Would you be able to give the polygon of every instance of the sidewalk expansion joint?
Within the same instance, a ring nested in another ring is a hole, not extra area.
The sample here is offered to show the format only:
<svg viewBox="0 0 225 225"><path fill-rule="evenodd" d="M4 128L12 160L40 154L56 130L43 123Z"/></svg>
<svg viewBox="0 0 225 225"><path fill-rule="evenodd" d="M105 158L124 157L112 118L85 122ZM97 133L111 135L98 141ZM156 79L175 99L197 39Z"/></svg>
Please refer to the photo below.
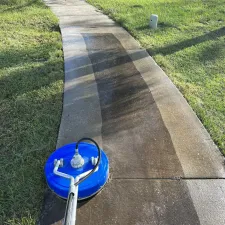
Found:
<svg viewBox="0 0 225 225"><path fill-rule="evenodd" d="M115 178L111 177L111 180L174 180L178 181L183 180L225 180L225 178L219 177L176 177L164 178L160 177L152 178L137 178L139 177L135 178Z"/></svg>

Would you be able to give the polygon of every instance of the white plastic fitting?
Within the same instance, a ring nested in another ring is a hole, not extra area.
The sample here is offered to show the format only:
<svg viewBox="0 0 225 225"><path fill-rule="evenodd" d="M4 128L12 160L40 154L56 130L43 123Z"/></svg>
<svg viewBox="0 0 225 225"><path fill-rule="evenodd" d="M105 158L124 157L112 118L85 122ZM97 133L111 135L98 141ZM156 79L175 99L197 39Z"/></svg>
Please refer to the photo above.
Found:
<svg viewBox="0 0 225 225"><path fill-rule="evenodd" d="M84 160L80 154L78 153L76 153L73 157L71 161L71 166L74 168L81 168L84 164Z"/></svg>
<svg viewBox="0 0 225 225"><path fill-rule="evenodd" d="M71 162L71 166L74 168L81 168L84 164L84 160L80 154L79 155L78 149L75 149L75 154L72 159Z"/></svg>
<svg viewBox="0 0 225 225"><path fill-rule="evenodd" d="M91 157L91 161L93 166L95 166L96 165L98 161L98 157L94 158L96 157Z"/></svg>

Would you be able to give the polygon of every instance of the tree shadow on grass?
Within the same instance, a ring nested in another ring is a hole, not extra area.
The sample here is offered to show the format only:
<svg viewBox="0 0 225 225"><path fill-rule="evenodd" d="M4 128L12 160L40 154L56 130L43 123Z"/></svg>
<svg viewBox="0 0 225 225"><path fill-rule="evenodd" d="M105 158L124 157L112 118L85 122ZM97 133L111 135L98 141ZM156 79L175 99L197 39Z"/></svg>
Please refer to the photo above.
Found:
<svg viewBox="0 0 225 225"><path fill-rule="evenodd" d="M143 8L145 6L136 4L131 6L129 7L131 8Z"/></svg>
<svg viewBox="0 0 225 225"><path fill-rule="evenodd" d="M2 51L0 54L0 58L2 63L0 65L0 69L4 69L4 70L7 75L1 77L0 80L1 99L7 98L11 98L34 90L37 90L43 87L49 86L50 84L62 79L63 69L62 56L56 57L56 56L51 59L51 55L55 50L52 44L46 44L34 48L18 50L13 52L11 49L7 51Z"/></svg>
<svg viewBox="0 0 225 225"><path fill-rule="evenodd" d="M0 216L0 224L32 224L29 222L24 222L23 218L29 220L33 220L38 210L39 205L43 195L43 169L44 163L48 156L55 147L60 120L62 107L62 81L64 78L62 56L57 54L57 49L53 42L45 45L28 49L10 49L1 53L1 65L0 90L0 112L1 110L0 125L1 138L0 145L1 150L0 169L0 175L1 179L0 186L2 200ZM46 52L43 55L43 46Z"/></svg>
<svg viewBox="0 0 225 225"><path fill-rule="evenodd" d="M178 29L178 27L172 24L165 22L159 22L158 24L158 28L161 29L166 30L164 29L174 28ZM136 28L134 28L138 31L147 30L149 31L150 27L149 24L145 24L145 25L140 26Z"/></svg>
<svg viewBox="0 0 225 225"><path fill-rule="evenodd" d="M214 43L210 45L209 45L202 50L199 56L199 60L202 62L207 62L205 61L212 62L213 64L214 60L221 58L222 59L224 58L225 46L225 42L217 42L215 43Z"/></svg>
<svg viewBox="0 0 225 225"><path fill-rule="evenodd" d="M42 62L46 62L50 59L52 52L57 51L55 43L47 43L45 44L41 44L37 46L29 48L25 48L19 49L15 48L10 48L7 50L2 50L0 53L0 69L3 69L8 67L12 67L20 65L29 63Z"/></svg>
<svg viewBox="0 0 225 225"><path fill-rule="evenodd" d="M181 50L209 40L213 40L220 37L225 35L225 27L222 27L222 28L212 31L209 32L203 35L190 39L181 42L175 43L177 44L168 45L164 47L157 48L147 49L150 55L154 56L155 55L160 54L166 56L164 55L169 55Z"/></svg>
<svg viewBox="0 0 225 225"><path fill-rule="evenodd" d="M8 8L1 10L0 9L0 13L10 12L15 11L17 11L25 9L25 8L30 6L34 4L37 5L43 6L40 2L39 0L32 0L30 1L29 1L26 3L14 6L10 5L9 6ZM0 4L1 6L1 2Z"/></svg>
<svg viewBox="0 0 225 225"><path fill-rule="evenodd" d="M1 169L0 173L1 181L0 187L1 193L1 200L0 224L14 224L12 221L21 221L15 224L32 224L30 223L22 222L26 216L29 221L28 214L33 218L41 205L41 201L43 197L43 186L45 186L44 180L43 169L44 163L48 156L55 148L57 138L58 128L60 121L62 98L62 94L61 92L50 87L51 90L46 97L48 87L43 94L43 98L39 99L39 92L35 93L31 96L25 96L23 100L11 99L4 99L5 102L1 102L1 116L0 120L1 124L1 134L2 132L0 147L1 145L1 161L0 159Z"/></svg>

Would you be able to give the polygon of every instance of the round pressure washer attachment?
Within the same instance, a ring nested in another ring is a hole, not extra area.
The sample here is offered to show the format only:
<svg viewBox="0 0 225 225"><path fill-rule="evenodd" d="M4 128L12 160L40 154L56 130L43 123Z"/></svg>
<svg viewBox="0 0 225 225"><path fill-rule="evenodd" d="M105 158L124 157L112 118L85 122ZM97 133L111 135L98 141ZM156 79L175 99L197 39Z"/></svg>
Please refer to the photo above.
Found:
<svg viewBox="0 0 225 225"><path fill-rule="evenodd" d="M109 165L107 157L105 153L100 149L98 145L93 139L87 138L82 138L76 143L69 144L62 147L53 152L46 162L45 169L45 174L48 186L54 192L59 196L66 199L67 197L67 205L65 219L64 224L75 224L76 216L77 200L89 198L94 195L99 191L100 191L107 181L109 173ZM94 143L94 145L92 144L81 142L83 141L90 141Z"/></svg>

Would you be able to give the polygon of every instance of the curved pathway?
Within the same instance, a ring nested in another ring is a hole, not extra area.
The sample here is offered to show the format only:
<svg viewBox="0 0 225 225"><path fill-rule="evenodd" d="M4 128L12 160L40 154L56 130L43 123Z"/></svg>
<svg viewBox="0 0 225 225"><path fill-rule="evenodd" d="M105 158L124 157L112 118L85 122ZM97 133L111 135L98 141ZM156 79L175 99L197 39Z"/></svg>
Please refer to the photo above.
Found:
<svg viewBox="0 0 225 225"><path fill-rule="evenodd" d="M183 224L198 225L220 225L225 224L225 179L224 159L197 117L181 94L165 74L143 48L122 28L95 8L84 1L74 0L61 1L55 0L45 0L59 19L62 36L65 65L65 79L63 113L58 138L57 147L75 141L84 136L92 137L97 141L109 156L111 180L99 195L82 205L78 208L77 224L84 225L88 224L149 225L179 225ZM45 197L45 203L41 220L41 224L61 224L64 213L65 202L48 191Z"/></svg>

